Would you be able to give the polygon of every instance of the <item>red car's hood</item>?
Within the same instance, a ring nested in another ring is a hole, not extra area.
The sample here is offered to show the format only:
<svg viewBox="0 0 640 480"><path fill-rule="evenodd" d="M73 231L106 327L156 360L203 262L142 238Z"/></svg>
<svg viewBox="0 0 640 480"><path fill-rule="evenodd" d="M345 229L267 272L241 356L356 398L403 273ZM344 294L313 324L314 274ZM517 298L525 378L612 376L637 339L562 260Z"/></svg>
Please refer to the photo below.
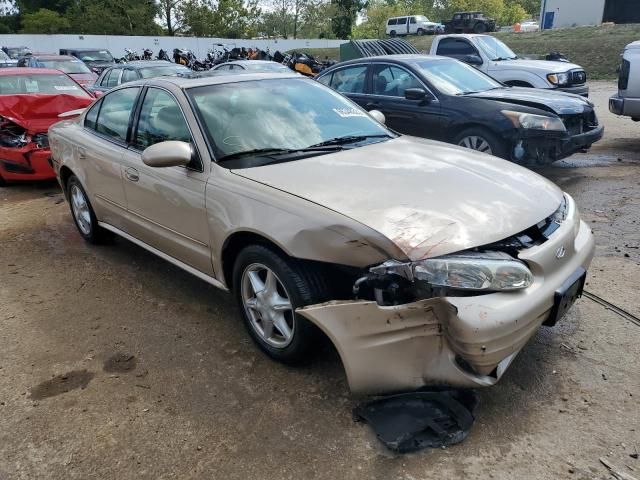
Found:
<svg viewBox="0 0 640 480"><path fill-rule="evenodd" d="M51 125L60 120L57 115L70 111L85 108L94 100L88 97L82 97L66 94L19 94L17 95L0 95L0 116L5 118L19 125L32 133L46 132Z"/></svg>

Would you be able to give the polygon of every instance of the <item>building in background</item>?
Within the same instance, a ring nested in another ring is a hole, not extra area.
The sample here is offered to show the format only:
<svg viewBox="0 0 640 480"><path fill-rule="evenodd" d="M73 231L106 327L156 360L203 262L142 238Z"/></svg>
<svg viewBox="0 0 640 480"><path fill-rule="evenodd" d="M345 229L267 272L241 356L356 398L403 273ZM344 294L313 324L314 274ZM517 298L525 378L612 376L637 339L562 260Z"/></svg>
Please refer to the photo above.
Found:
<svg viewBox="0 0 640 480"><path fill-rule="evenodd" d="M541 25L543 29L562 28L575 26L598 25L603 22L626 23L640 23L640 0L542 0L541 11Z"/></svg>

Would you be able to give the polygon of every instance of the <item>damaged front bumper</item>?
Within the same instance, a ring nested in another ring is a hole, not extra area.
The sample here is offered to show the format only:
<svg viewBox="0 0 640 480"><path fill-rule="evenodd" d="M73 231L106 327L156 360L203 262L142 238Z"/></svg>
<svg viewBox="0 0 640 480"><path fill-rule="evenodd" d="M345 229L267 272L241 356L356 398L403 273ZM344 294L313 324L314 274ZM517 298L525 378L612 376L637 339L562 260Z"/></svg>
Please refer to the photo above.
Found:
<svg viewBox="0 0 640 480"><path fill-rule="evenodd" d="M554 304L554 294L577 269L588 268L594 253L594 239L591 230L583 221L565 221L546 242L523 251L518 258L527 263L534 276L533 284L525 290L464 297L437 297L395 306L382 306L374 301L339 301L305 307L296 311L319 327L334 343L343 362L352 392L358 394L378 394L412 390L429 385L440 385L461 388L474 388L494 385L502 376L517 354L549 316Z"/></svg>
<svg viewBox="0 0 640 480"><path fill-rule="evenodd" d="M52 164L50 150L47 148L39 148L34 145L28 145L20 148L0 147L0 177L7 181L51 180L56 178Z"/></svg>
<svg viewBox="0 0 640 480"><path fill-rule="evenodd" d="M516 161L523 161L541 164L549 163L566 158L578 152L586 150L603 138L604 132L604 126L600 125L588 131L581 133L565 133L561 135L555 134L522 131L517 136L512 139L512 159Z"/></svg>

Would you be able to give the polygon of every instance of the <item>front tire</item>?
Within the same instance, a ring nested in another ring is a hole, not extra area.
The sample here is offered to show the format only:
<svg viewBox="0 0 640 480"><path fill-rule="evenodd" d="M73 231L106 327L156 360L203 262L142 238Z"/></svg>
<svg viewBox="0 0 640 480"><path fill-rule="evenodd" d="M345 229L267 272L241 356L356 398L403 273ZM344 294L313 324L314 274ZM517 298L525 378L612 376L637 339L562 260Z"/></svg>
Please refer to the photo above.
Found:
<svg viewBox="0 0 640 480"><path fill-rule="evenodd" d="M391 37L396 37L396 31L394 30L392 30L389 35Z"/></svg>
<svg viewBox="0 0 640 480"><path fill-rule="evenodd" d="M98 222L93 209L89 201L86 193L80 182L76 176L72 175L67 182L67 197L69 201L72 216L75 224L81 236L89 243L94 244L98 244L102 243L110 237L109 232L98 225Z"/></svg>
<svg viewBox="0 0 640 480"><path fill-rule="evenodd" d="M482 34L487 32L487 28L486 24L479 22L481 23L477 23L474 27L474 32L477 34Z"/></svg>
<svg viewBox="0 0 640 480"><path fill-rule="evenodd" d="M272 248L261 245L251 245L244 248L238 255L234 265L233 276L233 291L246 328L253 341L271 358L287 364L303 364L312 359L320 343L320 333L317 327L294 311L298 308L326 301L329 297L328 290L323 278L316 269L284 256Z"/></svg>
<svg viewBox="0 0 640 480"><path fill-rule="evenodd" d="M419 36L423 36L425 33L423 29L421 28L417 30L417 35Z"/></svg>
<svg viewBox="0 0 640 480"><path fill-rule="evenodd" d="M508 147L505 141L493 133L485 129L477 127L472 127L463 131L454 139L453 143L460 146L505 159L509 160L510 158Z"/></svg>

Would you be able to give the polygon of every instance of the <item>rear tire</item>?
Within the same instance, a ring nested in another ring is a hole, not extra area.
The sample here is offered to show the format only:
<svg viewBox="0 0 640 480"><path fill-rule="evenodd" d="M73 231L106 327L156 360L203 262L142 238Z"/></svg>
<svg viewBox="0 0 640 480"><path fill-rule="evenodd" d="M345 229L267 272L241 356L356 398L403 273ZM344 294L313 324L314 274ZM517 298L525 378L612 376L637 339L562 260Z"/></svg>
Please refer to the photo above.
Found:
<svg viewBox="0 0 640 480"><path fill-rule="evenodd" d="M98 225L98 222L87 195L79 180L75 175L71 175L67 181L66 190L72 216L75 224L80 234L88 243L95 244L100 244L111 238L111 233Z"/></svg>
<svg viewBox="0 0 640 480"><path fill-rule="evenodd" d="M508 160L510 160L510 153L506 142L495 134L483 128L477 127L471 127L461 132L453 141L454 144L492 155Z"/></svg>
<svg viewBox="0 0 640 480"><path fill-rule="evenodd" d="M392 30L389 35L391 37L396 37L396 35L397 35L395 30Z"/></svg>
<svg viewBox="0 0 640 480"><path fill-rule="evenodd" d="M288 364L305 364L313 358L321 342L321 333L316 326L294 311L298 308L326 301L329 297L328 288L322 275L314 268L287 257L270 247L262 245L250 245L241 250L234 263L233 276L233 292L248 333L257 346L273 359Z"/></svg>
<svg viewBox="0 0 640 480"><path fill-rule="evenodd" d="M477 34L482 34L487 32L487 27L485 23L479 22L474 26L474 32Z"/></svg>
<svg viewBox="0 0 640 480"><path fill-rule="evenodd" d="M419 36L423 36L425 33L425 31L421 28L417 30L417 35Z"/></svg>

